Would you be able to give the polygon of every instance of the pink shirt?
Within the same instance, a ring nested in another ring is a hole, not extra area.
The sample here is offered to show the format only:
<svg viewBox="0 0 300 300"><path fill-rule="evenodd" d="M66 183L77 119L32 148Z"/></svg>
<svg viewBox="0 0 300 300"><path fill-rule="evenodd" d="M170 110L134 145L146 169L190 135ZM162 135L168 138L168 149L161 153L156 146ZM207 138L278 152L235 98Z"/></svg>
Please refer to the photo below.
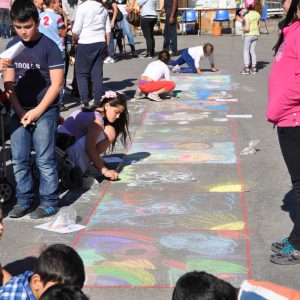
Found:
<svg viewBox="0 0 300 300"><path fill-rule="evenodd" d="M9 0L0 0L0 8L10 9Z"/></svg>
<svg viewBox="0 0 300 300"><path fill-rule="evenodd" d="M296 21L291 25L283 29L284 35L284 40L276 54L274 61L271 68L268 87L268 102L266 116L268 121L269 121L280 127L290 127L299 126L300 122L300 21Z"/></svg>

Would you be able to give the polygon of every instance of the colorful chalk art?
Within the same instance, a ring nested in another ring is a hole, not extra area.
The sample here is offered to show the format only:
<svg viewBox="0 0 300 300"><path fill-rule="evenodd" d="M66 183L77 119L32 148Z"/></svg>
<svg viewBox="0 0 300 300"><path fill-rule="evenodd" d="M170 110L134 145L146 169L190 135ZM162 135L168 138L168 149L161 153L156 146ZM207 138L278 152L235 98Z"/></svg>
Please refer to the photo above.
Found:
<svg viewBox="0 0 300 300"><path fill-rule="evenodd" d="M173 288L180 276L188 271L203 270L238 285L250 275L249 250L246 214L243 199L243 189L238 169L235 146L233 120L229 121L225 117L233 104L214 100L234 98L231 80L229 75L216 75L208 73L202 76L194 75L178 75L173 78L176 82L175 92L179 98L158 103L147 101L141 112L145 116L140 125L134 132L132 145L128 154L120 160L120 181L108 183L106 189L102 189L99 201L86 220L87 228L79 233L73 244L85 261L87 277L86 288L113 287L138 287ZM137 102L128 104L133 112Z"/></svg>

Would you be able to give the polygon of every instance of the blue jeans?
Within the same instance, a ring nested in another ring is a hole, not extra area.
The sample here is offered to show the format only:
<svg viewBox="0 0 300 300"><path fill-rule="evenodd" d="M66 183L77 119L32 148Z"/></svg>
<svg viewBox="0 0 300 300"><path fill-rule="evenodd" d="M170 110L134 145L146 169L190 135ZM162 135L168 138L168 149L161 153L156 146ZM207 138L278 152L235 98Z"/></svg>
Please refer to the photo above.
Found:
<svg viewBox="0 0 300 300"><path fill-rule="evenodd" d="M110 35L109 50L109 57L114 58L115 52L115 48L114 39L113 30L112 30Z"/></svg>
<svg viewBox="0 0 300 300"><path fill-rule="evenodd" d="M36 163L40 173L39 193L40 199L40 205L43 205L56 207L59 199L58 186L58 178L55 151L55 135L58 121L59 113L58 107L51 107L39 118L35 125L24 128L20 122L20 120L17 114L13 112L10 122L11 130L11 143L12 161L15 178L17 184L16 189L17 203L23 205L27 204L31 205L34 197L33 181L30 163L31 146L32 148L32 145L36 153Z"/></svg>
<svg viewBox="0 0 300 300"><path fill-rule="evenodd" d="M169 64L174 66L177 65L182 65L186 63L188 66L188 68L184 67L185 68L181 68L180 73L197 73L197 71L195 67L195 62L193 58L189 55L188 50L189 49L184 49L181 56L176 60L171 60L170 59Z"/></svg>
<svg viewBox="0 0 300 300"><path fill-rule="evenodd" d="M123 29L123 35L126 35L131 48L134 47L135 47L135 43L133 35L131 29L130 25L131 26L128 22L126 18L127 14L124 14L123 16L123 20L120 22L118 22L122 24L118 27Z"/></svg>

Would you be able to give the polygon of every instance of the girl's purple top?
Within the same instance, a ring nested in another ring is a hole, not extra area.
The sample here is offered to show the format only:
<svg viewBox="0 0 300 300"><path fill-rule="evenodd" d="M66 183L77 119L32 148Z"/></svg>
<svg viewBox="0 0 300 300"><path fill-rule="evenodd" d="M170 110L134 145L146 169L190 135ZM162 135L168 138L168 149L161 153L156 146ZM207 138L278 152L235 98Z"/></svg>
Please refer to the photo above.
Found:
<svg viewBox="0 0 300 300"><path fill-rule="evenodd" d="M83 112L80 110L76 110L64 121L63 126L66 130L72 134L72 136L76 137L76 141L77 140L81 137L87 134L89 124L95 120L99 120L103 125L103 119L100 113L95 111L93 112Z"/></svg>
<svg viewBox="0 0 300 300"><path fill-rule="evenodd" d="M0 0L0 8L9 9L10 9L10 7L9 0Z"/></svg>

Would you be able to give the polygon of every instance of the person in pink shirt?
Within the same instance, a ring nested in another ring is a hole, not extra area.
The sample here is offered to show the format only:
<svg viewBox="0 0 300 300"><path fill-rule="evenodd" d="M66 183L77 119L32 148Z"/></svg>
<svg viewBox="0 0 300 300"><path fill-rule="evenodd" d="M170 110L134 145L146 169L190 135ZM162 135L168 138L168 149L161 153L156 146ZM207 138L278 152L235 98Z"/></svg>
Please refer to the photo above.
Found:
<svg viewBox="0 0 300 300"><path fill-rule="evenodd" d="M277 43L274 48L275 52L275 58L271 68L268 87L268 102L266 114L267 120L277 126L277 131L282 154L289 172L294 190L297 197L297 214L294 226L289 236L280 241L272 244L271 250L275 252L270 258L271 262L283 265L287 265L300 264L300 19L300 0L292 0L289 7L282 30Z"/></svg>
<svg viewBox="0 0 300 300"><path fill-rule="evenodd" d="M3 39L10 38L10 28L11 24L10 17L10 9L12 0L0 0L0 28L1 36Z"/></svg>

